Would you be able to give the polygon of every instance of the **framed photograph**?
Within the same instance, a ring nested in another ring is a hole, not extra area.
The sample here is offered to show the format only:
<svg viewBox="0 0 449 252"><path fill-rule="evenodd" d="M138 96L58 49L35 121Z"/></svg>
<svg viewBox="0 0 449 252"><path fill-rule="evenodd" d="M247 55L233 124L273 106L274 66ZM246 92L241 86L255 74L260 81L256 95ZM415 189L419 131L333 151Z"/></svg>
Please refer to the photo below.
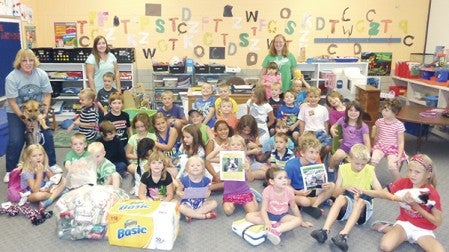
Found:
<svg viewBox="0 0 449 252"><path fill-rule="evenodd" d="M306 190L312 190L321 188L321 187L325 182L326 184L328 179L327 177L327 173L324 164L317 164L313 165L305 166L301 167L301 172L303 180L304 188Z"/></svg>
<svg viewBox="0 0 449 252"><path fill-rule="evenodd" d="M221 180L241 181L245 181L245 172L243 168L243 165L245 161L245 151L220 151L220 176Z"/></svg>

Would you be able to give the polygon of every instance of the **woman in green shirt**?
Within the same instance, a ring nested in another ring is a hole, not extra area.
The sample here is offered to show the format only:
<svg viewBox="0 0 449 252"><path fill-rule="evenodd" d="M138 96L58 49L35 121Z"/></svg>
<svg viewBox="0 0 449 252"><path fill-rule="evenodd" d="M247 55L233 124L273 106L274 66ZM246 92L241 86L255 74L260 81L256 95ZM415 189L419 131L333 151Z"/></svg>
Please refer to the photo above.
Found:
<svg viewBox="0 0 449 252"><path fill-rule="evenodd" d="M274 38L270 45L269 54L265 58L262 65L261 77L267 73L267 67L270 62L274 62L278 65L281 76L282 82L282 91L283 93L291 88L292 73L296 67L297 63L294 55L289 52L288 45L285 36L281 34L277 34Z"/></svg>

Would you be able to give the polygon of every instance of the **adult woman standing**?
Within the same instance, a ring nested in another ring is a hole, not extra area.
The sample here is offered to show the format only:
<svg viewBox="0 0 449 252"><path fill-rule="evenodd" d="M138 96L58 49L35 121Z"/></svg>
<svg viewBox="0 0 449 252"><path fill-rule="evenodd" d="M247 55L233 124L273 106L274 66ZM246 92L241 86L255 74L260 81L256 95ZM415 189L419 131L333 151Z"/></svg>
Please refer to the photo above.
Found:
<svg viewBox="0 0 449 252"><path fill-rule="evenodd" d="M116 57L111 53L107 44L106 38L103 36L97 36L94 41L92 52L88 57L86 61L86 70L89 88L97 92L104 87L103 76L106 72L110 72L115 73L116 79L116 89L121 93L120 76Z"/></svg>
<svg viewBox="0 0 449 252"><path fill-rule="evenodd" d="M22 49L17 52L13 65L14 70L9 73L5 80L5 90L7 101L5 107L7 114L9 137L6 153L6 174L4 178L4 182L9 182L9 173L17 166L22 149L25 143L25 132L27 127L31 127L30 123L26 119L22 119L23 114L21 108L22 104L29 100L35 100L44 104L43 113L44 118L46 118L51 104L52 87L47 74L44 70L36 67L41 64L31 49ZM54 146L53 130L42 130L42 143L49 158L49 165L52 166L56 164L56 158Z"/></svg>
<svg viewBox="0 0 449 252"><path fill-rule="evenodd" d="M282 91L283 93L291 88L292 73L296 67L297 63L294 55L289 52L288 45L285 37L281 34L277 34L274 38L270 44L269 53L265 58L262 65L261 77L267 73L267 67L270 62L275 62L278 66L280 74L281 72L282 86Z"/></svg>

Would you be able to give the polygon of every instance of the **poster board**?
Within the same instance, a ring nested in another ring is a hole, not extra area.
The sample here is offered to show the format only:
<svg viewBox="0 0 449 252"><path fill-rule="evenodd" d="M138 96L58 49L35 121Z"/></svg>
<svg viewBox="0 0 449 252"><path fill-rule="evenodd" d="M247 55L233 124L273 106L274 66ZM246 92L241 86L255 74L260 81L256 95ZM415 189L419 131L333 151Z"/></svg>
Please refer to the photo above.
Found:
<svg viewBox="0 0 449 252"><path fill-rule="evenodd" d="M5 78L13 69L12 65L15 58L16 54L22 47L21 36L22 38L20 19L18 18L0 16L0 53L1 57L0 72L0 98L4 98L5 94Z"/></svg>

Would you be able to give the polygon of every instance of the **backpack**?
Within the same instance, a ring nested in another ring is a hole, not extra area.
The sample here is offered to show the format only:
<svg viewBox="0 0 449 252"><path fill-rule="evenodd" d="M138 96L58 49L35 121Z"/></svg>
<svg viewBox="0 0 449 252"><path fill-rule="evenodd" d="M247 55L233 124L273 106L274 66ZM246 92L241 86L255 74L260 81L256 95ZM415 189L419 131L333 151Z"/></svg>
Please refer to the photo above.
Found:
<svg viewBox="0 0 449 252"><path fill-rule="evenodd" d="M19 202L21 198L20 192L21 190L20 185L22 168L15 168L10 172L7 192L8 200L11 202Z"/></svg>

